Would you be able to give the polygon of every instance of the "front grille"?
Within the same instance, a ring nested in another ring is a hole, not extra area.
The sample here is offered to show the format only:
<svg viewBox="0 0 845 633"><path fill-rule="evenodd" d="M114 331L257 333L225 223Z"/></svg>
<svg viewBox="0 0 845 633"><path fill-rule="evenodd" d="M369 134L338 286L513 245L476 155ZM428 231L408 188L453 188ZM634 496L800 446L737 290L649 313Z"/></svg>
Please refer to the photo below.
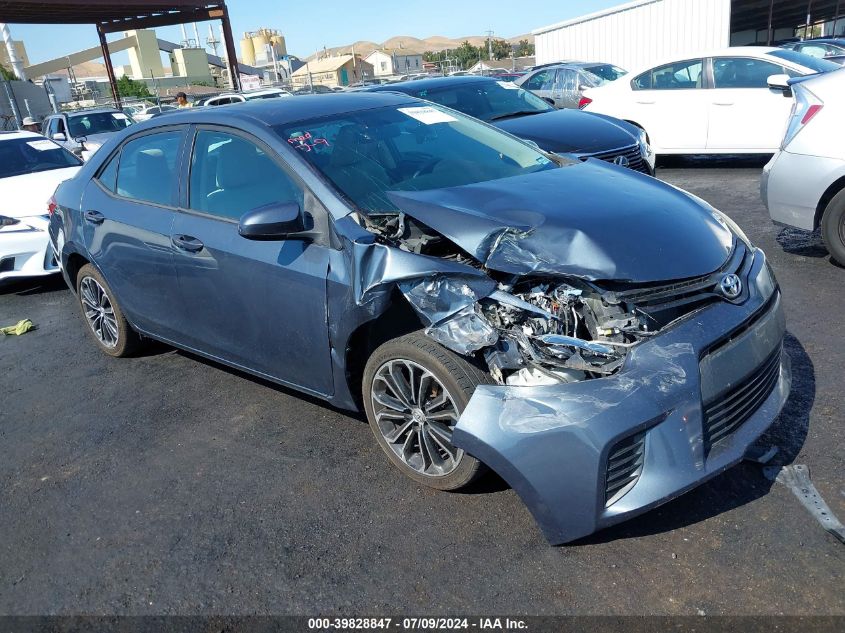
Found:
<svg viewBox="0 0 845 633"><path fill-rule="evenodd" d="M628 162L627 166L631 169L645 173L650 173L646 162L643 158L640 151L639 145L634 145L609 151L592 154L588 156L582 156L582 160L592 157L612 163L618 157L623 156Z"/></svg>
<svg viewBox="0 0 845 633"><path fill-rule="evenodd" d="M635 485L641 474L643 467L646 431L629 436L619 441L611 448L607 462L605 485L606 491L606 506L610 506L622 497Z"/></svg>
<svg viewBox="0 0 845 633"><path fill-rule="evenodd" d="M705 455L709 454L711 450L727 439L753 415L772 392L779 378L782 349L780 346L754 371L734 387L711 402L704 405L703 433Z"/></svg>
<svg viewBox="0 0 845 633"><path fill-rule="evenodd" d="M625 307L626 311L636 311L648 317L649 329L656 330L661 329L673 321L713 302L726 300L718 290L720 280L726 273L737 273L746 284L747 272L753 257L744 244L739 240L730 257L720 269L710 274L694 278L659 284L651 284L603 283L603 288L612 292L612 299ZM747 295L745 291L736 301L744 300Z"/></svg>

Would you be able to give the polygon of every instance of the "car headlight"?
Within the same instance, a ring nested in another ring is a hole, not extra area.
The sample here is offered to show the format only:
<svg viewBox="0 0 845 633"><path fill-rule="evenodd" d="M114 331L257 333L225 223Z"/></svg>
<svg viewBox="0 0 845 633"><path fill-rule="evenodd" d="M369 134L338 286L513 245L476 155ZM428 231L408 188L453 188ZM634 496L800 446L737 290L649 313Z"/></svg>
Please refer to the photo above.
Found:
<svg viewBox="0 0 845 633"><path fill-rule="evenodd" d="M733 220L723 213L717 210L711 206L713 217L727 228L751 250L753 246L750 240L744 232Z"/></svg>
<svg viewBox="0 0 845 633"><path fill-rule="evenodd" d="M34 229L30 226L23 223L18 219L0 215L0 229L3 233L23 231L30 231Z"/></svg>
<svg viewBox="0 0 845 633"><path fill-rule="evenodd" d="M638 143L642 157L645 159L649 159L652 155L653 151L650 145L648 137L645 130L640 129L638 136Z"/></svg>

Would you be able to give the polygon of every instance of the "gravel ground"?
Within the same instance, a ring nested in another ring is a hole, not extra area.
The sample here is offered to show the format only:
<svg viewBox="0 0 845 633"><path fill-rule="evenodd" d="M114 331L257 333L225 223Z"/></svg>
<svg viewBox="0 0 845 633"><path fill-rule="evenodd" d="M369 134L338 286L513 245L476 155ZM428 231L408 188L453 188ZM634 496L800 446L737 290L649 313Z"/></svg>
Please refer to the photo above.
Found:
<svg viewBox="0 0 845 633"><path fill-rule="evenodd" d="M549 547L515 493L495 479L470 494L446 494L423 488L396 472L380 451L363 419L328 407L317 401L162 346L134 359L116 360L100 354L89 340L71 294L58 280L17 284L0 290L0 325L30 317L39 327L25 336L0 338L0 363L5 386L0 401L0 614L317 614L338 613L711 614L845 614L845 548L821 528L786 487L765 480L758 465L743 464L682 497L639 518L568 546ZM672 161L661 170L659 177L692 191L732 216L768 254L784 291L796 385L784 413L771 432L783 462L807 463L817 488L840 518L845 520L843 347L841 329L845 303L845 270L831 263L818 237L772 226L757 194L761 162L705 163Z"/></svg>

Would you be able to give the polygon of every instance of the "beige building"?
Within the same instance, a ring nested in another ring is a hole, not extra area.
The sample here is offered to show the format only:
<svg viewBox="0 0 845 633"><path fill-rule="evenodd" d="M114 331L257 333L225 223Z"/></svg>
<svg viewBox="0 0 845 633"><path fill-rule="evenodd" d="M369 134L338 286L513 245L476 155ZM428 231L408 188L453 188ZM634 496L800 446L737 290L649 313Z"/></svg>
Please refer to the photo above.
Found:
<svg viewBox="0 0 845 633"><path fill-rule="evenodd" d="M306 86L310 83L314 85L323 85L331 87L351 85L361 81L366 77L373 77L374 70L372 64L362 60L358 55L342 55L310 61L293 73L292 78L293 84L297 86Z"/></svg>
<svg viewBox="0 0 845 633"><path fill-rule="evenodd" d="M19 40L13 40L13 44L19 60L23 63L24 68L30 66L24 42ZM0 38L0 64L8 70L12 70L7 49Z"/></svg>

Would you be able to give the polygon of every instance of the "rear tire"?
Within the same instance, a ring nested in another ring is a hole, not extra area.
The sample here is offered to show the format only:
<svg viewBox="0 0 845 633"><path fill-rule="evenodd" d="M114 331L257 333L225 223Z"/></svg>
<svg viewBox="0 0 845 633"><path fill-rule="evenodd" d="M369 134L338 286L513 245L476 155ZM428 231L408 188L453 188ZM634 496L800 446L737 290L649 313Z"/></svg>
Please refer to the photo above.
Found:
<svg viewBox="0 0 845 633"><path fill-rule="evenodd" d="M126 320L112 291L98 270L92 264L86 264L79 269L76 281L77 295L84 319L88 326L88 330L100 349L106 354L116 357L126 357L135 352L141 345L141 339Z"/></svg>
<svg viewBox="0 0 845 633"><path fill-rule="evenodd" d="M845 189L836 195L830 202L824 212L821 221L821 233L825 244L832 258L841 265L845 266Z"/></svg>
<svg viewBox="0 0 845 633"><path fill-rule="evenodd" d="M460 489L483 476L487 469L481 462L451 444L451 432L477 386L489 381L486 374L466 360L433 341L420 331L385 342L375 350L365 366L363 381L363 397L366 414L374 436L390 460L407 476L430 487L448 491Z"/></svg>

